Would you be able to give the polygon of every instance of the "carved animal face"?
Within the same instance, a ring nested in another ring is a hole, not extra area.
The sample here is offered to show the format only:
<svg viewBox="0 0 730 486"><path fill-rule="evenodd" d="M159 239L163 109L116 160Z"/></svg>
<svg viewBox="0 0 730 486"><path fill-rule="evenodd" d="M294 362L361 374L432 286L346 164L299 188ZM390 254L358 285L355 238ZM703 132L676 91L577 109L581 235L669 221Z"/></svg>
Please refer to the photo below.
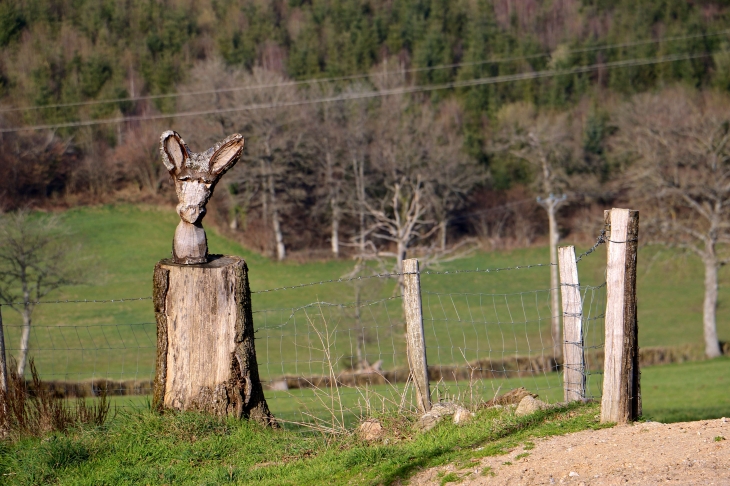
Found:
<svg viewBox="0 0 730 486"><path fill-rule="evenodd" d="M210 198L216 183L223 174L236 163L243 149L244 139L239 133L230 136L205 152L201 153L194 153L190 151L180 135L173 131L167 131L162 134L160 147L163 163L175 180L176 190L179 202L177 211L183 221L192 224L200 222L206 212L205 206Z"/></svg>

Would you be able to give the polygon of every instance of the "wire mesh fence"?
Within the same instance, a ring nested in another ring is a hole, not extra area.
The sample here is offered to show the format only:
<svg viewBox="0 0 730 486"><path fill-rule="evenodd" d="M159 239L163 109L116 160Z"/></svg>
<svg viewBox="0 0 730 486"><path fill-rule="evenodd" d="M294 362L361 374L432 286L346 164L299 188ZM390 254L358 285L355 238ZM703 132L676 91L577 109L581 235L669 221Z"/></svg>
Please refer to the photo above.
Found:
<svg viewBox="0 0 730 486"><path fill-rule="evenodd" d="M282 423L346 428L362 417L381 411L416 409L408 362L402 294L398 274L384 274L362 279L340 279L256 292L252 297L259 374L271 410ZM423 323L432 400L456 400L475 408L501 393L522 386L552 403L563 399L561 343L552 343L550 322L563 311L551 308L552 294L559 289L528 289L537 282L548 282L549 263L508 268L421 272ZM42 319L31 325L29 351L44 382L60 397L94 396L104 386L117 407L148 407L155 372L156 326L149 301L124 301L65 303L58 313L53 311L62 304L48 304ZM603 285L580 287L583 311L586 398L600 397L603 356L605 289ZM4 305L6 353L17 359L23 326L18 319L9 319ZM122 322L129 315L150 317L131 323ZM63 324L73 314L73 324Z"/></svg>
<svg viewBox="0 0 730 486"><path fill-rule="evenodd" d="M70 398L96 396L104 387L117 406L134 406L146 402L144 397L150 394L155 371L156 339L156 328L149 299L129 301L121 299L107 302L45 303L38 307L29 331L28 344L28 359L32 359L44 384L57 396ZM24 327L19 316L2 305L4 338L9 367L16 367L22 355L21 342ZM130 314L148 315L143 322L124 322Z"/></svg>

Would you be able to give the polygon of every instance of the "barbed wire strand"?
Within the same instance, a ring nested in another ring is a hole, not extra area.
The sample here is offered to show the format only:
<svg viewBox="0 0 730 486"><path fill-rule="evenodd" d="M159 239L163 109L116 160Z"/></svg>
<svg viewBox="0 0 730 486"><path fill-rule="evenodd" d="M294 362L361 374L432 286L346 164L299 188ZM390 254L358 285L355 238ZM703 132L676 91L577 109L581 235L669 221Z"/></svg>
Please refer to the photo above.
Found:
<svg viewBox="0 0 730 486"><path fill-rule="evenodd" d="M336 283L346 283L377 278L395 278L406 275L450 275L476 273L495 273L507 271L546 267L557 266L558 263L539 263L506 267L498 267L482 269L478 268L461 270L424 270L417 272L400 272L378 273L370 275L342 278L336 278L288 286L284 286L261 290L252 290L251 294L260 294L285 290L290 290L314 286ZM27 302L27 304L33 305L44 304L117 303L133 301L152 300L152 296L142 297L115 299L53 300ZM605 231L601 231L595 244L588 250L577 257L576 262L592 253L602 244L607 241L605 237ZM26 302L14 302L10 303L0 303L0 306L16 306L25 305Z"/></svg>
<svg viewBox="0 0 730 486"><path fill-rule="evenodd" d="M120 299L94 299L72 300L66 299L50 300L34 301L8 302L0 303L0 306L7 306L9 307L16 306L47 304L80 304L87 303L85 304L98 303L120 303L134 301L153 300L152 295L147 297L122 298Z"/></svg>
<svg viewBox="0 0 730 486"><path fill-rule="evenodd" d="M333 102L366 99L423 92L427 92L535 79L591 72L600 69L610 69L641 66L696 59L710 56L711 52L698 54L672 55L649 58L640 58L604 63L600 63L561 70L547 70L450 82L434 85L416 86L347 94L320 98L298 100L281 103L262 103L229 108L192 111L91 120L45 124L29 126L1 128L0 133L7 133L111 124L130 122L142 122L183 117L196 117L216 114L233 113L263 109L283 108Z"/></svg>

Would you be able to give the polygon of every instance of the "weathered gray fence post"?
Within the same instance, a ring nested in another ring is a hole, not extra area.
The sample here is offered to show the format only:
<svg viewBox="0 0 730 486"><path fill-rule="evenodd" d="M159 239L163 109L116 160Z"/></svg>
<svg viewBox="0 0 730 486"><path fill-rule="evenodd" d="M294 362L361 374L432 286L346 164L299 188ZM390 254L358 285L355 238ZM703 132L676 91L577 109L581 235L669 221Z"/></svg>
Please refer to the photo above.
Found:
<svg viewBox="0 0 730 486"><path fill-rule="evenodd" d="M564 386L564 398L566 402L584 399L586 395L586 389L584 343L582 324L582 303L580 293L578 273L574 246L567 246L558 248L558 254L560 278L560 290L562 298L563 322L563 356Z"/></svg>
<svg viewBox="0 0 730 486"><path fill-rule="evenodd" d="M641 415L640 381L636 289L636 277L639 222L639 211L615 208L604 212L604 217L607 233L606 307L605 318L605 351L603 392L601 410L601 422L627 423L636 419Z"/></svg>
<svg viewBox="0 0 730 486"><path fill-rule="evenodd" d="M410 372L414 383L418 408L423 413L431 411L431 403L424 331L423 327L422 304L420 286L419 264L417 259L408 259L403 261L404 296L403 294L406 323L407 354Z"/></svg>

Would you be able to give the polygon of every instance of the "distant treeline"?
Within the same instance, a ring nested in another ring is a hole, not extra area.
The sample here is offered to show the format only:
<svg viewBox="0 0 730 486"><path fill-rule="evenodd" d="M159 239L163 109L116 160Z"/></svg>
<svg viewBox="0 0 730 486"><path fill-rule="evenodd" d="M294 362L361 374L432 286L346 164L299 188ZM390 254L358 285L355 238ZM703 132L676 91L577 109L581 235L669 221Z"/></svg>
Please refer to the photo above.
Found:
<svg viewBox="0 0 730 486"><path fill-rule="evenodd" d="M632 161L629 152L611 149L611 141L628 118L617 114L642 92L664 89L665 96L689 99L695 90L730 91L730 1L636 0L521 0L232 1L6 0L0 4L0 129L11 130L0 134L0 210L31 204L70 204L106 200L119 194L158 201L175 199L157 156L157 136L168 127L176 128L196 151L237 130L247 138L246 157L215 196L214 213L234 231L245 227L249 245L282 257L287 249L325 248L401 252L400 244L444 248L465 235L527 243L545 232L545 216L534 199L564 193L571 195L561 214L563 230L581 230L581 211L593 204L611 202L624 193L615 180ZM511 75L529 78L469 85L470 81ZM454 89L420 89L453 82L463 84ZM229 111L252 105L274 106L267 110ZM196 117L183 117L180 112L213 112ZM15 128L48 126L56 128L20 131ZM145 119L159 115L172 117L154 122ZM418 223L402 234L409 218ZM349 100L311 103L315 100L344 98ZM129 119L118 123L95 122L119 118ZM321 82L291 85L304 79Z"/></svg>

